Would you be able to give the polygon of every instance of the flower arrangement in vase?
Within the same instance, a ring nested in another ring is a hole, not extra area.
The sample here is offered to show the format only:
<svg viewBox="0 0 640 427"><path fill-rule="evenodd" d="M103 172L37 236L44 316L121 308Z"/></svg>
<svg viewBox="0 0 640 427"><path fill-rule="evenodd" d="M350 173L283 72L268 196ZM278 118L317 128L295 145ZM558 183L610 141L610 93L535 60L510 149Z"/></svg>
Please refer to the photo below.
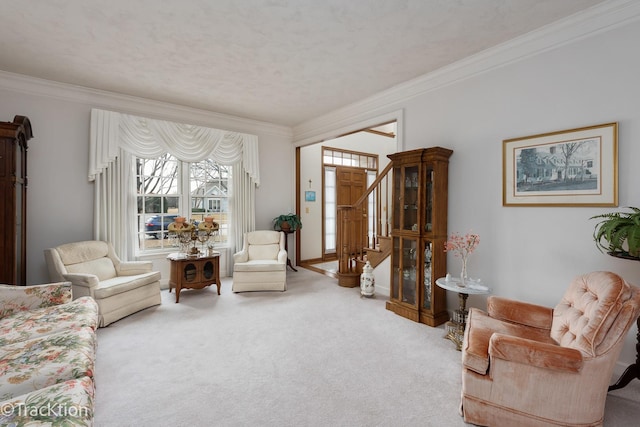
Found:
<svg viewBox="0 0 640 427"><path fill-rule="evenodd" d="M467 270L467 263L469 255L476 249L480 241L480 237L478 234L468 233L463 236L457 232L450 235L449 239L444 243L444 252L453 252L455 256L461 258L462 262L462 268L460 278L461 282L460 285L465 286L468 279Z"/></svg>

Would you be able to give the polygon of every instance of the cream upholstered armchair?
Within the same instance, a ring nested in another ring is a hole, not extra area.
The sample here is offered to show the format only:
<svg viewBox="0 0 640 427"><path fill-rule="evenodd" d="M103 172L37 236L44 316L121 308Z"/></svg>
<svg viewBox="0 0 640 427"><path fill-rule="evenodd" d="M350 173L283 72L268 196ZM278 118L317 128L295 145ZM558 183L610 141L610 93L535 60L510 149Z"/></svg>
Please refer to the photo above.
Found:
<svg viewBox="0 0 640 427"><path fill-rule="evenodd" d="M234 254L234 266L232 292L257 291L286 291L286 273L287 253L285 249L285 233L279 231L265 230L244 233L243 250Z"/></svg>
<svg viewBox="0 0 640 427"><path fill-rule="evenodd" d="M631 286L616 274L609 272L593 272L576 278L571 284L558 305L554 309L497 297L489 297L487 312L472 308L469 313L462 350L462 412L466 422L486 426L600 426L603 422L605 401L614 368L628 332L638 317L640 310L640 288Z"/></svg>
<svg viewBox="0 0 640 427"><path fill-rule="evenodd" d="M45 257L51 281L71 281L74 299L84 296L90 296L97 302L99 309L99 326L104 327L115 321L148 307L161 304L160 283L160 273L151 271L152 263L147 261L135 261L123 262L116 255L111 244L103 241L85 241L65 244L45 250Z"/></svg>

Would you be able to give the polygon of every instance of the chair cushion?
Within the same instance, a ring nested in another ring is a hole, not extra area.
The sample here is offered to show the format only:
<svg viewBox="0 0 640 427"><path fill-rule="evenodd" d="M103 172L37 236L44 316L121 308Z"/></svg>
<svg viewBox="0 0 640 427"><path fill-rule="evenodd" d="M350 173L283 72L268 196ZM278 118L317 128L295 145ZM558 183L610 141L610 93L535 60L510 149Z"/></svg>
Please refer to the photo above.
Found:
<svg viewBox="0 0 640 427"><path fill-rule="evenodd" d="M281 237L281 232L277 231L269 230L257 230L259 231L248 232L246 236L248 245L279 244Z"/></svg>
<svg viewBox="0 0 640 427"><path fill-rule="evenodd" d="M529 327L492 318L485 312L476 308L471 308L468 315L463 344L462 362L465 367L480 374L487 374L489 366L489 347L491 336L496 332L506 335L530 339L539 342L555 344L553 340L549 335L549 330Z"/></svg>
<svg viewBox="0 0 640 427"><path fill-rule="evenodd" d="M259 230L257 231L246 233L245 250L247 251L249 260L273 260L277 259L280 248L281 232L270 230Z"/></svg>
<svg viewBox="0 0 640 427"><path fill-rule="evenodd" d="M144 286L151 284L160 280L161 276L160 272L155 271L148 273L130 276L121 276L101 281L95 289L94 294L96 299L103 299Z"/></svg>
<svg viewBox="0 0 640 427"><path fill-rule="evenodd" d="M111 259L107 257L100 258L75 264L67 265L65 266L68 273L73 273L94 274L101 281L110 279L116 277L117 273Z"/></svg>
<svg viewBox="0 0 640 427"><path fill-rule="evenodd" d="M67 330L75 330L85 327L95 330L98 324L98 305L91 297L81 297L69 303L19 312L12 316L0 320L0 347L13 343Z"/></svg>
<svg viewBox="0 0 640 427"><path fill-rule="evenodd" d="M72 300L72 288L70 282L59 282L39 285L32 285L24 286L0 284L0 318L7 317L21 311L27 311L38 308L67 303Z"/></svg>
<svg viewBox="0 0 640 427"><path fill-rule="evenodd" d="M107 243L102 241L84 241L65 244L59 246L55 248L67 273L71 273L94 274L100 281L109 279L118 276L113 262L109 256L109 247Z"/></svg>
<svg viewBox="0 0 640 427"><path fill-rule="evenodd" d="M261 245L253 244L248 246L248 256L249 260L276 260L278 256L280 249L279 244L263 244Z"/></svg>
<svg viewBox="0 0 640 427"><path fill-rule="evenodd" d="M72 334L65 331L7 345L0 348L0 399L4 400L68 380L81 378L85 376L93 377L95 350L95 332L90 328L81 328Z"/></svg>
<svg viewBox="0 0 640 427"><path fill-rule="evenodd" d="M234 271L251 272L285 271L286 267L286 264L280 263L276 260L255 260L242 263L234 263Z"/></svg>
<svg viewBox="0 0 640 427"><path fill-rule="evenodd" d="M81 242L77 242L64 244L57 247L56 248L63 264L66 265L76 264L108 256L108 246L106 242L100 241L85 241Z"/></svg>
<svg viewBox="0 0 640 427"><path fill-rule="evenodd" d="M603 341L622 306L631 296L631 288L621 277L609 272L593 272L578 277L574 280L565 293L560 303L555 307L551 332L552 338L562 346L574 348L584 352L591 356L597 355L597 348Z"/></svg>

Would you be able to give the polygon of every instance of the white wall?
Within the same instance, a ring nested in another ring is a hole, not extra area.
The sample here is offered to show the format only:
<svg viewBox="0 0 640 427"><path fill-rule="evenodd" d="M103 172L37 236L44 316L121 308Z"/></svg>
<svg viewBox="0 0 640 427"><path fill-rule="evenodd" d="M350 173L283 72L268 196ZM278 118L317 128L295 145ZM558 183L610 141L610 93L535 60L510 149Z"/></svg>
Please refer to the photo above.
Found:
<svg viewBox="0 0 640 427"><path fill-rule="evenodd" d="M503 139L619 121L619 206L640 206L638 163L640 156L640 83L640 56L636 45L640 35L640 22L635 22L546 52L415 96L374 108L363 102L294 128L294 139L300 141L313 139L313 128L320 134L327 134L331 119L342 132L349 117L365 121L401 108L404 113L403 141L405 150L438 145L455 150L450 160L449 191L449 232L473 230L481 235L481 243L468 262L471 276L481 277L491 287L494 294L546 305L556 305L571 279L577 275L596 270L613 270L630 282L640 285L640 263L613 258L602 254L596 249L592 236L595 223L590 217L617 208L577 207L502 207L502 143ZM635 359L635 327L628 338L620 360L631 364ZM485 307L486 296L471 296L469 306ZM449 255L448 268L453 274L460 270L460 261ZM450 311L457 307L457 298L452 295L447 299Z"/></svg>
<svg viewBox="0 0 640 427"><path fill-rule="evenodd" d="M470 259L470 271L493 284L495 293L550 304L556 303L567 283L577 274L598 269L610 269L618 272L630 281L640 284L640 265L602 255L596 248L592 238L594 223L588 218L613 208L549 207L502 207L502 139L616 121L620 123L619 146L619 201L621 206L640 205L640 193L634 189L637 177L634 159L640 158L640 110L637 106L640 88L636 81L640 71L640 57L632 53L640 34L640 24L635 24L531 58L412 100L405 105L405 141L408 149L428 145L443 145L454 150L450 163L449 230L464 232L471 229L480 234L482 240L476 253ZM450 270L458 268L455 258L449 257Z"/></svg>
<svg viewBox="0 0 640 427"><path fill-rule="evenodd" d="M15 115L29 116L35 136L29 142L28 158L27 283L43 283L49 280L43 253L43 249L74 241L93 239L93 204L94 184L88 181L89 137L90 109L95 107L155 118L191 123L259 135L261 183L256 192L256 228L272 228L271 219L281 212L283 206L293 206L294 187L292 182L294 161L290 129L269 124L128 97L48 82L0 72L0 121L12 121ZM169 272L164 257L153 259L156 269ZM168 279L168 273L162 276L165 283Z"/></svg>
<svg viewBox="0 0 640 427"><path fill-rule="evenodd" d="M322 189L323 161L321 155L323 147L339 148L345 150L379 155L379 162L378 171L382 171L390 161L386 155L396 151L396 139L367 132L360 132L349 135L302 147L300 151L301 191L300 197L301 203L301 220L304 226L300 234L301 244L301 261L322 258L322 241L324 237L322 233L322 208L323 204ZM305 202L305 191L316 191L316 202ZM308 180L312 181L310 186Z"/></svg>

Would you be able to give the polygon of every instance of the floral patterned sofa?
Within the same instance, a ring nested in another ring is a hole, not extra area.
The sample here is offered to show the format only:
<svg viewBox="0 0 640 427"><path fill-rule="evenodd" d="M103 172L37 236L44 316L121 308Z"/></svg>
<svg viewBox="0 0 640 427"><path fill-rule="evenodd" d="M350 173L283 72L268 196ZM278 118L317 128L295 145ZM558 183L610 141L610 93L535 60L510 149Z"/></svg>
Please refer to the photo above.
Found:
<svg viewBox="0 0 640 427"><path fill-rule="evenodd" d="M0 426L49 426L53 425L88 426L93 425L94 369L96 342L96 330L98 323L98 306L91 297L82 297L72 301L72 289L69 281L41 285L25 286L0 285Z"/></svg>

